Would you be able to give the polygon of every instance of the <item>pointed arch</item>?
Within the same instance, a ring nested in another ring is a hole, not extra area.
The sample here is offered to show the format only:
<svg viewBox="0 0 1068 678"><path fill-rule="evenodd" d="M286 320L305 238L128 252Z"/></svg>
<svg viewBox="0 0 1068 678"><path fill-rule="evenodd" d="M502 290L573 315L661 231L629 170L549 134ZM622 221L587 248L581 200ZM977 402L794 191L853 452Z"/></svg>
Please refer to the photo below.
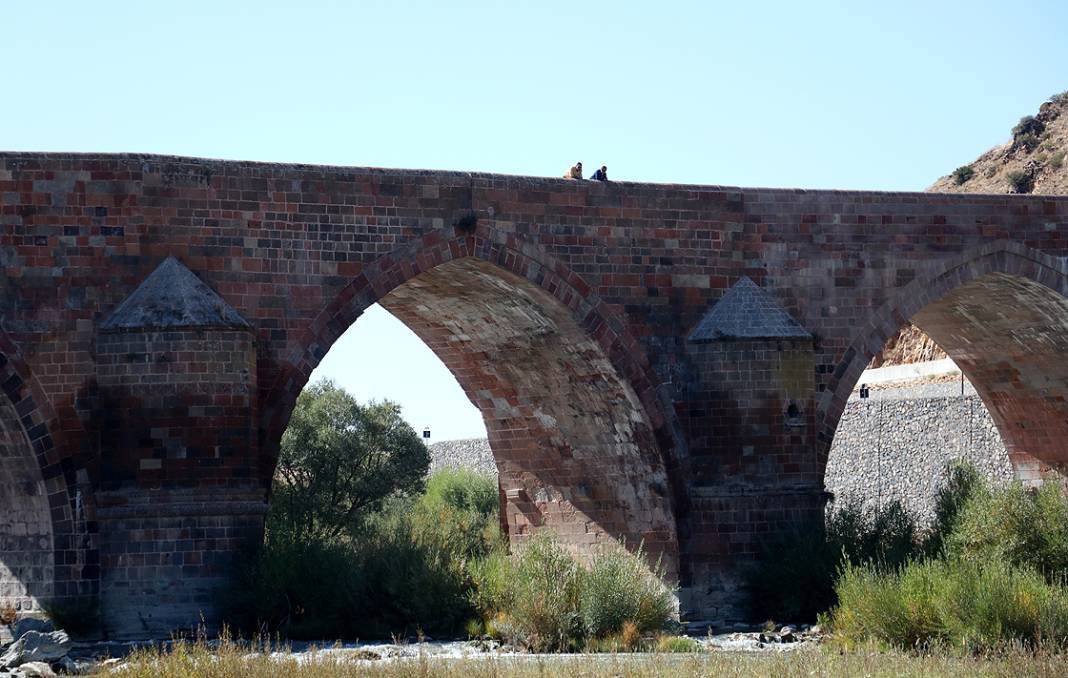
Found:
<svg viewBox="0 0 1068 678"><path fill-rule="evenodd" d="M589 547L603 533L665 555L674 570L677 566L677 496L671 408L663 406L648 359L617 311L601 299L583 279L536 248L486 227L472 234L437 232L426 235L365 266L321 311L291 351L272 389L264 395L261 468L273 469L278 444L297 396L326 352L371 303L380 302L423 338L454 374L473 403L482 411L498 465L513 539L544 524L564 534L565 542ZM455 341L457 334L476 335L473 341Z"/></svg>
<svg viewBox="0 0 1068 678"><path fill-rule="evenodd" d="M849 395L871 359L902 326L911 319L949 353L969 377L997 425L1018 473L1034 460L1061 469L1068 467L1068 457L1056 452L1068 431L1068 413L1061 405L1068 396L1068 374L1058 367L1068 349L1068 312L1068 264L1063 258L1046 255L1017 242L998 241L979 246L950 260L931 264L926 272L899 290L855 331L853 339L836 364L818 409L820 463L825 465L830 444Z"/></svg>

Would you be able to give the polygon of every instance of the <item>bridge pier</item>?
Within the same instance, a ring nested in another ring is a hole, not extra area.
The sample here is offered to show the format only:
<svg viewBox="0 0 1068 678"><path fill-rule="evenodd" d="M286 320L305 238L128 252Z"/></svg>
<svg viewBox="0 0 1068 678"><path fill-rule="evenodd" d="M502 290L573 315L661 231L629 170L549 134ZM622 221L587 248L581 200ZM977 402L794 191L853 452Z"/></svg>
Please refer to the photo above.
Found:
<svg viewBox="0 0 1068 678"><path fill-rule="evenodd" d="M695 617L718 620L746 618L746 593L741 570L754 562L761 540L822 514L826 500L815 444L815 357L813 337L767 292L744 277L709 308L687 337L686 353L689 369L681 406L688 444L688 535L683 550L689 586L685 604Z"/></svg>
<svg viewBox="0 0 1068 678"><path fill-rule="evenodd" d="M214 627L232 558L244 544L262 539L267 494L258 472L255 341L251 326L211 289L174 258L165 261L101 324L96 341L96 416L93 424L100 438L101 478L96 498L101 573L100 604L104 629L109 638L165 637L175 628L191 628L202 620Z"/></svg>

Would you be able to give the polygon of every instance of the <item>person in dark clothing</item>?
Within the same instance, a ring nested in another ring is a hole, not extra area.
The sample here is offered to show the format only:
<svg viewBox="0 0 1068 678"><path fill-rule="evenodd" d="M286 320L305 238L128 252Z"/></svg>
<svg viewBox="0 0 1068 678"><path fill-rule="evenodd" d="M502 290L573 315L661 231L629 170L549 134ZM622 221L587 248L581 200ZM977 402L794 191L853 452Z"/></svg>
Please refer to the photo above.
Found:
<svg viewBox="0 0 1068 678"><path fill-rule="evenodd" d="M591 180L606 182L608 181L607 174L607 167L602 164L601 168L595 171L591 178Z"/></svg>

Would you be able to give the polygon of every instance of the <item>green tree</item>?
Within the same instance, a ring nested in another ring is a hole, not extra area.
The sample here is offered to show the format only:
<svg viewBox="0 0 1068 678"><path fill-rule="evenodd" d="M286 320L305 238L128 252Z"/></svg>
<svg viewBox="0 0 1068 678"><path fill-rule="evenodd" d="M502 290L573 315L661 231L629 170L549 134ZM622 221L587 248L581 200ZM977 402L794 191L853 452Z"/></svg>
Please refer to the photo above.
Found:
<svg viewBox="0 0 1068 678"><path fill-rule="evenodd" d="M288 427L283 436L268 520L268 537L287 537L305 543L311 540L334 540L355 534L364 518L392 495L421 493L429 463L429 452L414 430L401 418L399 405L389 402L374 402L361 406L354 397L327 379L306 387L298 399Z"/></svg>

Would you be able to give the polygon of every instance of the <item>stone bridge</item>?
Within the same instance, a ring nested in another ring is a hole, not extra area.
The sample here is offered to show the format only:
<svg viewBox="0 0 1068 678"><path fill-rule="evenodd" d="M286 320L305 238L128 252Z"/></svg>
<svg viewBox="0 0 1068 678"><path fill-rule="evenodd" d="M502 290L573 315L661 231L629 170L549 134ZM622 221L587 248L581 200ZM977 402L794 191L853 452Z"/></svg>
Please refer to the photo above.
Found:
<svg viewBox="0 0 1068 678"><path fill-rule="evenodd" d="M587 182L463 173L263 164L155 156L0 153L0 602L28 611L45 602L98 602L111 637L149 636L218 616L215 605L235 551L260 538L279 442L298 393L335 340L375 301L401 319L436 352L483 415L499 471L503 524L513 544L539 529L551 529L579 553L619 539L662 556L681 586L683 611L700 618L736 617L745 598L737 574L763 538L824 509L824 463L846 399L873 353L910 318L945 348L978 388L1022 477L1065 469L1068 431L1068 200L1045 197L819 191ZM404 356L372 355L367 360L403 360Z"/></svg>

